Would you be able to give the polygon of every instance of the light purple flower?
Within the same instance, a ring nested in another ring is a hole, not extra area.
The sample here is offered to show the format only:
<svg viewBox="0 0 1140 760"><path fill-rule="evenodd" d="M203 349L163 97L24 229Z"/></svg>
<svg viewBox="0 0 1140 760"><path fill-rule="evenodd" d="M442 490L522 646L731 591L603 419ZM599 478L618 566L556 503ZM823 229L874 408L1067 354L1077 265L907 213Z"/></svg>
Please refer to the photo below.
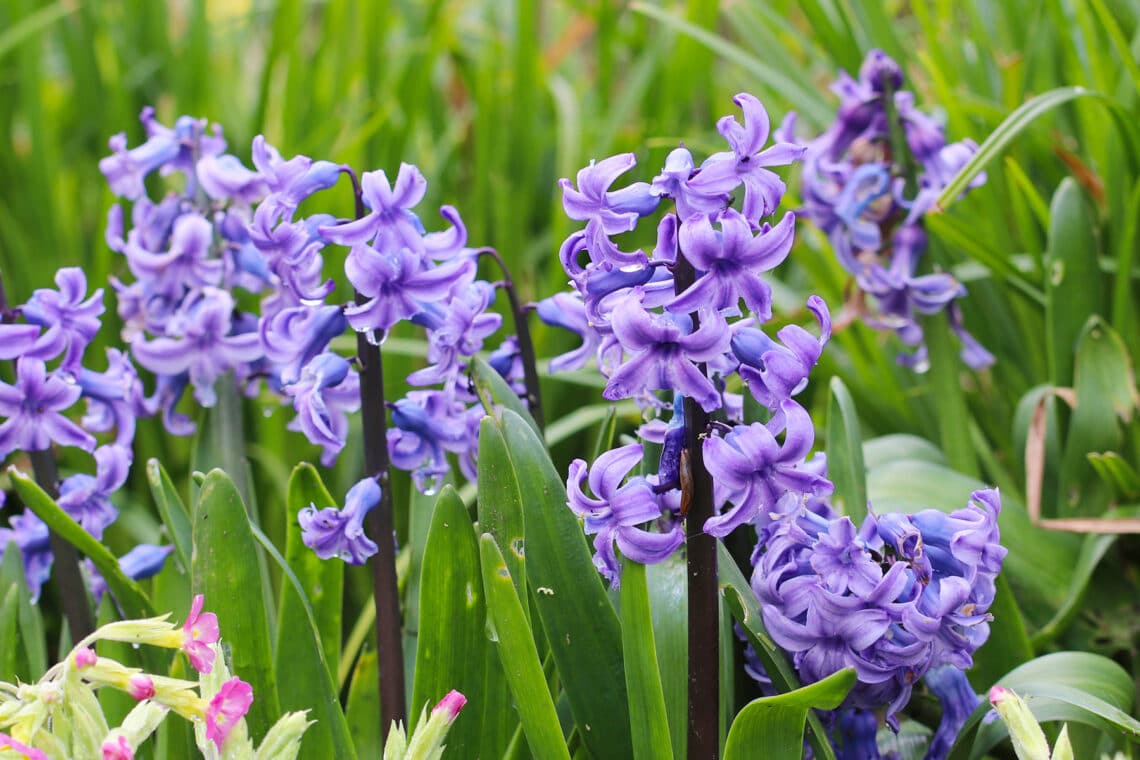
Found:
<svg viewBox="0 0 1140 760"><path fill-rule="evenodd" d="M348 325L340 306L299 306L281 311L271 318L260 320L259 335L266 358L278 366L280 381L284 384L295 382L299 377L304 367L319 354L325 351L333 338L342 334Z"/></svg>
<svg viewBox="0 0 1140 760"><path fill-rule="evenodd" d="M704 215L691 216L679 229L679 243L684 255L699 273L694 283L668 305L669 310L675 313L688 313L703 307L712 308L729 315L740 315L739 302L742 297L748 309L756 313L762 322L772 318L772 302L771 287L759 276L781 264L790 252L794 237L795 216L790 212L774 227L764 226L755 236L747 219L735 210L727 209L714 218ZM720 232L713 228L714 221L720 225Z"/></svg>
<svg viewBox="0 0 1140 760"><path fill-rule="evenodd" d="M129 449L116 445L106 445L95 450L96 476L81 473L69 476L60 483L58 504L89 533L97 539L102 540L104 529L116 520L118 511L108 498L125 483L128 476L133 457Z"/></svg>
<svg viewBox="0 0 1140 760"><path fill-rule="evenodd" d="M87 281L84 272L78 268L61 268L54 277L59 290L37 289L20 311L27 322L47 328L32 348L21 355L47 361L63 354L60 367L70 372L77 371L86 347L94 338L101 325L99 317L104 311L103 290L97 288L86 301Z"/></svg>
<svg viewBox="0 0 1140 760"><path fill-rule="evenodd" d="M142 543L137 545L118 559L119 567L126 576L136 581L148 579L156 575L163 569L166 560L174 550L173 544L162 546ZM97 607L108 589L105 579L90 560L85 560L88 583Z"/></svg>
<svg viewBox="0 0 1140 760"><path fill-rule="evenodd" d="M719 191L715 186L706 191L697 186L691 181L696 174L692 153L682 145L669 153L661 173L654 178L651 187L653 194L671 198L675 201L676 215L684 221L697 214L713 214L725 208L731 199L727 191Z"/></svg>
<svg viewBox="0 0 1140 760"><path fill-rule="evenodd" d="M132 350L139 364L159 375L176 376L186 372L195 389L195 397L203 406L210 407L216 402L215 381L220 374L261 357L263 352L256 332L231 335L234 301L229 292L208 287L194 294L189 302L184 305L179 327L181 331L180 337L159 337L150 341L136 340L132 345Z"/></svg>
<svg viewBox="0 0 1140 760"><path fill-rule="evenodd" d="M251 205L261 200L268 192L266 182L262 175L245 167L237 157L230 154L203 156L196 165L196 174L202 188L209 197L217 201L226 201L235 200L247 205Z"/></svg>
<svg viewBox="0 0 1140 760"><path fill-rule="evenodd" d="M798 325L790 324L780 329L776 335L784 345L772 341L761 329L748 327L734 330L731 344L734 356L740 361L739 374L748 385L753 397L774 413L781 403L802 391L806 387L809 374L818 361L831 335L830 312L822 299L814 295L808 298L807 307L816 317L820 326L820 336L817 338Z"/></svg>
<svg viewBox="0 0 1140 760"><path fill-rule="evenodd" d="M712 312L706 312L698 329L692 331L689 317L681 315L659 315L646 311L640 303L640 294L635 290L633 294L623 299L613 312L612 329L622 347L632 355L611 376L602 396L610 401L627 398L652 390L674 390L692 398L707 412L720 406L720 394L710 380L697 367L695 363L708 361L722 354L728 349L730 336L726 324Z"/></svg>
<svg viewBox="0 0 1140 760"><path fill-rule="evenodd" d="M11 360L24 355L36 345L41 333L40 325L16 323L0 323L0 360Z"/></svg>
<svg viewBox="0 0 1140 760"><path fill-rule="evenodd" d="M22 556L25 579L29 589L31 601L35 603L39 598L43 584L50 578L53 556L50 549L49 529L32 511L28 510L18 515L14 515L9 518L10 528L0 528L0 558L10 545L16 546Z"/></svg>
<svg viewBox="0 0 1140 760"><path fill-rule="evenodd" d="M430 493L437 490L440 482L449 470L446 453L465 453L471 445L467 419L468 407L447 391L413 391L392 405L392 426L387 431L389 451L393 466L413 473L413 479L420 492Z"/></svg>
<svg viewBox="0 0 1140 760"><path fill-rule="evenodd" d="M373 478L365 478L353 486L347 493L343 510L331 506L318 509L314 503L299 512L298 518L302 531L302 539L305 545L313 549L319 558L326 559L337 557L350 564L362 564L379 550L377 546L365 533L363 524L366 514L379 504L381 496L381 488Z"/></svg>
<svg viewBox="0 0 1140 760"><path fill-rule="evenodd" d="M346 443L348 431L348 413L357 411L360 405L358 376L345 359L332 353L323 353L304 366L297 381L283 386L282 391L292 399L297 416L289 425L289 429L302 431L309 441L322 447L322 464L331 466Z"/></svg>
<svg viewBox="0 0 1140 760"><path fill-rule="evenodd" d="M283 160L276 148L267 143L263 135L258 135L252 141L252 160L270 193L261 206L269 216L276 218L282 215L288 223L299 204L314 193L335 186L343 167L328 161L315 161L303 155L298 155L287 161Z"/></svg>
<svg viewBox="0 0 1140 760"><path fill-rule="evenodd" d="M78 400L82 391L79 386L66 380L55 372L48 374L43 361L31 358L19 358L16 363L16 383L12 386L0 380L0 416L7 418L0 426L0 458L18 450L29 451L49 449L53 441L59 445L77 447L89 452L94 450L96 443L94 438L61 414Z"/></svg>
<svg viewBox="0 0 1140 760"><path fill-rule="evenodd" d="M571 351L551 359L549 368L551 373L579 369L595 356L601 341L600 335L589 323L581 296L575 293L561 292L537 303L536 311L539 317L546 324L566 329L581 338L582 345Z"/></svg>
<svg viewBox="0 0 1140 760"><path fill-rule="evenodd" d="M939 700L942 710L939 724L923 760L945 760L966 721L980 702L980 699L969 682L964 671L951 665L944 665L931 669L924 677L924 682L930 690Z"/></svg>
<svg viewBox="0 0 1140 760"><path fill-rule="evenodd" d="M131 271L152 292L179 299L187 288L221 285L224 272L224 261L210 256L213 242L213 225L206 219L196 214L188 213L177 217L174 221L168 249L164 251L152 251L143 247L135 230L130 232L124 250Z"/></svg>
<svg viewBox="0 0 1140 760"><path fill-rule="evenodd" d="M616 191L609 189L616 179L636 165L636 157L630 152L609 157L599 162L593 161L577 173L577 189L567 178L559 179L559 185L563 191L563 206L566 213L571 219L590 222L596 225L600 234L611 235L632 230L636 227L638 219L653 212L659 203L659 198L653 194L648 183L638 182Z"/></svg>
<svg viewBox="0 0 1140 760"><path fill-rule="evenodd" d="M616 588L620 582L620 567L614 548L615 543L625 557L641 564L653 564L666 560L685 539L680 523L676 523L668 533L654 533L642 528L643 524L660 519L663 511L651 484L643 477L634 477L622 484L632 469L642 460L641 444L632 444L603 453L589 470L589 485L594 497L588 496L582 489L582 481L586 478L587 466L585 460L577 459L571 463L567 482L568 506L579 516L585 519L585 533L596 534L594 564L602 575Z"/></svg>
<svg viewBox="0 0 1140 760"><path fill-rule="evenodd" d="M370 213L359 219L341 224L321 227L319 233L328 240L341 245L356 247L371 242L371 247L383 253L399 251L402 247L419 254L424 251L424 227L412 210L423 198L427 183L419 168L402 162L394 187L390 183L384 171L365 172L361 178L361 187L364 204L370 209Z"/></svg>
<svg viewBox="0 0 1140 760"><path fill-rule="evenodd" d="M444 382L454 378L461 368L460 358L472 356L482 350L484 340L498 330L502 323L501 315L486 311L494 299L495 288L487 281L476 281L455 289L447 301L425 305L425 309L413 317L412 321L428 329L428 359L433 365L409 374L408 381L410 385L423 385Z"/></svg>
<svg viewBox="0 0 1140 760"><path fill-rule="evenodd" d="M213 135L206 134L207 121L181 116L172 129L160 124L154 117L154 108L147 106L139 116L149 138L142 145L130 150L126 149L127 141L125 132L114 136L108 142L113 154L100 160L99 167L116 195L135 200L145 195L144 178L153 171L161 169L164 174L176 171L182 171L187 177L187 195L195 193L195 163L203 157L220 154L225 148L225 142L216 126Z"/></svg>

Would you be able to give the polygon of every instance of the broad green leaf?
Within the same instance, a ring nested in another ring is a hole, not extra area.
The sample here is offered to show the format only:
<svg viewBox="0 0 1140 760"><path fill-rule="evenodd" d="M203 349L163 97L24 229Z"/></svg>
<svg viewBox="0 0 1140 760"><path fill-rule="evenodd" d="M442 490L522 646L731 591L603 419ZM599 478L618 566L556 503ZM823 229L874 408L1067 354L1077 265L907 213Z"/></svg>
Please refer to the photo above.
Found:
<svg viewBox="0 0 1140 760"><path fill-rule="evenodd" d="M26 682L35 682L48 668L45 636L39 604L31 604L31 595L26 582L21 554L14 542L4 549L0 565L0 591L13 587L17 589L18 603L16 608L18 631L14 641L19 646L13 662L14 674ZM7 676L0 676L4 680L15 681Z"/></svg>
<svg viewBox="0 0 1140 760"><path fill-rule="evenodd" d="M151 458L146 463L147 479L159 514L175 547L175 551L182 566L188 569L191 565L192 532L189 513L176 489L162 465L157 459Z"/></svg>
<svg viewBox="0 0 1140 760"><path fill-rule="evenodd" d="M638 760L652 760L672 758L669 727L657 658L645 566L633 561L625 561L623 568L621 588L621 615L623 648L634 754Z"/></svg>
<svg viewBox="0 0 1140 760"><path fill-rule="evenodd" d="M477 482L477 506L480 531L493 535L498 546L505 547L504 557L520 598L527 599L526 559L524 552L524 530L523 501L518 481L501 428L494 418L487 416L480 423ZM524 604L524 613L529 618L529 607Z"/></svg>
<svg viewBox="0 0 1140 760"><path fill-rule="evenodd" d="M1042 656L1020 666L998 680L998 684L1013 690L1024 699L1039 722L1064 721L1094 726L1114 735L1122 735L1135 742L1140 742L1140 722L1129 714L1133 699L1133 682L1128 672L1107 657L1087 652L1058 652ZM990 705L983 703L970 717L960 733L950 756L956 759L981 756L1007 736L1005 726L999 721L979 726Z"/></svg>
<svg viewBox="0 0 1140 760"><path fill-rule="evenodd" d="M889 463L905 460L921 460L945 466L945 458L940 449L927 439L908 434L889 434L865 441L863 445L863 461L868 472Z"/></svg>
<svg viewBox="0 0 1140 760"><path fill-rule="evenodd" d="M842 380L838 376L831 378L827 417L827 455L828 473L835 486L832 503L839 512L848 516L858 525L866 514L867 497L865 481L866 473L863 458L863 443L854 402Z"/></svg>
<svg viewBox="0 0 1140 760"><path fill-rule="evenodd" d="M320 560L309 547L304 545L297 516L302 509L314 505L319 509L338 504L324 485L316 469L310 465L302 463L295 467L289 480L286 506L287 522L285 559L303 587L319 630L326 663L335 668L340 661L342 621L344 564L341 560ZM304 610L296 605L300 600L292 594L286 594L287 584L283 583L279 610L281 629L288 632L289 624L309 624L300 617ZM279 645L288 634L278 634Z"/></svg>
<svg viewBox="0 0 1140 760"><path fill-rule="evenodd" d="M1102 453L1088 453L1087 459L1100 478L1113 489L1114 500L1121 501L1135 501L1140 495L1140 476L1132 466L1116 452L1109 451Z"/></svg>
<svg viewBox="0 0 1140 760"><path fill-rule="evenodd" d="M672 753L675 760L684 760L687 756L687 713L688 690L687 683L687 571L685 559L679 552L664 561L646 568L646 574L658 662L670 732Z"/></svg>
<svg viewBox="0 0 1140 760"><path fill-rule="evenodd" d="M632 746L619 623L592 562L580 524L566 505L567 498L564 478L559 475L539 437L522 418L507 409L502 416L503 432L524 501L525 545L528 585L582 738L596 757L627 757L632 755Z"/></svg>
<svg viewBox="0 0 1140 760"><path fill-rule="evenodd" d="M486 613L478 545L471 518L454 488L446 485L437 499L423 558L419 629L411 707L412 726L424 705L431 707L452 689L460 691L473 706L482 706L486 655ZM461 714L447 736L448 751L459 757L473 756L479 752L480 732L479 712L475 709L466 718Z"/></svg>
<svg viewBox="0 0 1140 760"><path fill-rule="evenodd" d="M14 583L0 588L0 655L0 680L13 684L17 679L17 660L20 649L18 626L19 587ZM13 545L9 544L6 555ZM17 556L19 552L10 552Z"/></svg>
<svg viewBox="0 0 1140 760"><path fill-rule="evenodd" d="M1073 376L1072 359L1078 338L1091 316L1107 306L1098 263L1099 246L1097 241L1095 218L1075 179L1065 178L1055 191L1050 206L1049 239L1045 258L1046 280L1046 312L1047 352L1050 376L1053 386L1064 387L1071 385Z"/></svg>
<svg viewBox="0 0 1140 760"><path fill-rule="evenodd" d="M152 617L156 614L141 587L122 572L117 560L112 553L66 513L29 477L15 468L9 468L9 474L13 485L25 505L53 531L90 559L105 579L110 590L122 606L128 618Z"/></svg>
<svg viewBox="0 0 1140 760"><path fill-rule="evenodd" d="M718 565L720 589L727 607L742 627L749 642L764 666L774 686L781 694L794 693L801 688L797 675L785 655L764 628L759 603L750 585L744 578L727 548L721 542L718 546ZM834 760L835 752L822 725L815 713L807 712L808 738L817 758L824 760ZM796 748L802 745L803 719L799 728L801 739Z"/></svg>
<svg viewBox="0 0 1140 760"><path fill-rule="evenodd" d="M1113 534L1088 534L1083 539L1081 547L1064 600L1058 607L1052 618L1032 636L1032 645L1039 651L1046 647L1069 626L1080 610L1080 603L1084 597L1095 570L1101 560L1116 541L1117 536Z"/></svg>
<svg viewBox="0 0 1140 760"><path fill-rule="evenodd" d="M363 651L357 660L352 675L345 712L350 734L354 741L357 756L361 758L380 758L382 753L382 737L378 717L380 710L377 657L375 651Z"/></svg>
<svg viewBox="0 0 1140 760"><path fill-rule="evenodd" d="M480 357L476 356L470 362L470 371L475 390L487 413L501 420L501 410L510 410L524 419L536 433L542 433L523 402L498 372Z"/></svg>
<svg viewBox="0 0 1140 760"><path fill-rule="evenodd" d="M775 696L756 699L743 708L733 722L725 747L724 760L742 760L761 757L774 760L798 760L803 754L804 724L811 709L832 710L841 703L857 680L854 668L846 668L810 685Z"/></svg>
<svg viewBox="0 0 1140 760"><path fill-rule="evenodd" d="M223 471L216 469L207 474L201 486L192 516L193 544L191 572L193 594L204 594L207 609L217 614L222 640L229 646L233 672L251 685L256 696L247 718L251 735L257 743L280 715L269 628L262 599L271 592L262 583L258 549L242 499L233 482Z"/></svg>
<svg viewBox="0 0 1140 760"><path fill-rule="evenodd" d="M483 582L487 600L489 636L499 655L532 755L538 758L570 758L561 730L555 707L549 692L536 646L504 559L492 536L484 532L480 540L480 552Z"/></svg>
<svg viewBox="0 0 1140 760"><path fill-rule="evenodd" d="M280 565L284 576L280 591L278 636L274 653L276 682L281 711L308 709L310 718L316 721L307 731L302 741L299 758L354 757L354 751L346 720L338 699L334 669L339 662L343 579L344 567L340 559L321 560L303 542L297 515L300 509L314 503L320 508L335 505L313 467L304 464L296 466L289 480L286 519L286 555L282 558L270 541L251 525L254 536Z"/></svg>
<svg viewBox="0 0 1140 760"><path fill-rule="evenodd" d="M1088 320L1076 341L1074 381L1077 403L1073 409L1062 455L1060 476L1062 503L1058 516L1072 516L1075 509L1081 516L1099 516L1108 505L1111 490L1096 475L1087 457L1088 453L1118 450L1124 440L1119 423L1131 421L1137 406L1136 385L1131 359L1119 336L1100 318L1095 317Z"/></svg>

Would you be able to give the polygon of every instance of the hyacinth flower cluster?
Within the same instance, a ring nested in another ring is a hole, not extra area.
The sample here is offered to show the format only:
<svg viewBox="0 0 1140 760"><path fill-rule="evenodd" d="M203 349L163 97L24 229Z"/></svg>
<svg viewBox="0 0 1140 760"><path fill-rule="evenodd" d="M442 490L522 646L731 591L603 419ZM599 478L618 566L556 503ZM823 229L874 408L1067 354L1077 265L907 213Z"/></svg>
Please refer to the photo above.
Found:
<svg viewBox="0 0 1140 760"><path fill-rule="evenodd" d="M333 350L332 341L350 328L379 344L396 325L409 321L427 331L429 365L407 378L417 389L392 404L387 443L391 465L412 472L418 488L433 492L450 469L449 455L457 457L463 474L473 478L478 422L484 413L466 375L467 363L501 327L502 317L490 311L497 285L477 278L477 259L484 250L467 248L467 231L456 208L445 206L439 211L448 228L430 233L414 210L426 194L426 179L416 166L402 164L393 182L382 169L357 175L347 166L299 155L287 160L260 135L252 143L253 170L229 153L220 128L184 115L171 129L158 123L149 108L141 114L148 140L128 150L125 135L117 135L101 167L113 191L132 203L132 227L124 236L122 208L110 211L107 238L112 249L124 255L134 282L113 281L126 338L138 363L156 375L156 390L150 402L172 434L190 434L195 425L176 408L188 387L203 407L217 403L216 381L228 372L251 395L263 392L292 405L295 415L288 426L322 449L321 463L332 465L347 442L349 415L361 409L362 395L359 357L344 357ZM361 528L366 513L380 502L380 486L369 477L351 490L343 508L315 505L301 514L306 542L321 554L360 564L377 549ZM316 193L332 188L343 174L351 178L357 198L356 219L340 219L322 212L298 217L298 207ZM347 248L343 269L356 297L335 299L335 282L323 269L329 246ZM509 336L491 355L491 363L517 387L521 370L515 338ZM182 183L155 202L147 195L146 177L154 173L179 176Z"/></svg>
<svg viewBox="0 0 1140 760"><path fill-rule="evenodd" d="M153 413L152 399L147 399L130 357L113 348L106 350L105 369L97 369L87 350L99 332L104 309L102 288L90 291L85 273L79 268L63 268L55 274L56 288L37 288L26 302L10 307L4 302L0 325L0 360L13 361L13 383L0 382L0 459L19 453L47 457L52 464L37 476L55 478L53 447L81 450L93 458L94 474L78 472L44 486L58 493L58 504L91 535L100 540L119 514L110 497L127 481L133 459L132 445L138 417ZM33 601L39 598L43 584L50 578L54 559L47 527L31 510L8 516L8 527L0 528L0 556L12 544L21 552L25 576ZM170 548L142 544L131 553L122 568L136 580L159 572ZM89 567L91 586L96 589L103 580ZM6 501L0 491L0 507Z"/></svg>
<svg viewBox="0 0 1140 760"><path fill-rule="evenodd" d="M861 526L834 512L826 499L788 500L759 531L759 541L753 555L752 587L760 602L764 625L774 641L790 654L801 680L808 684L846 667L854 667L859 678L835 719L847 745L846 757L878 758L873 736L882 716L896 730L898 713L908 702L914 687L922 678L943 704L942 723L932 740L927 758L945 757L959 729L978 702L962 671L972 666L972 655L988 637L996 578L1007 550L1000 545L997 520L1001 505L997 490L974 491L969 505L951 513L929 510L913 514L869 514ZM752 672L764 682L763 671L754 662Z"/></svg>
<svg viewBox="0 0 1140 760"><path fill-rule="evenodd" d="M198 749L207 760L224 757L257 760L290 760L297 755L304 732L311 723L303 712L285 714L268 732L256 751L250 741L244 718L255 696L249 684L230 674L219 641L218 621L214 614L202 611L204 599L196 596L188 619L179 627L167 621L168 616L109 623L75 644L65 659L53 667L35 684L0 684L0 750L7 748L31 760L83 760L100 756L106 760L132 760L171 712L193 723ZM100 641L127 643L182 651L199 677L195 681L150 674L96 653L93 647ZM109 726L96 693L100 689L114 689L125 693L137 702L118 727Z"/></svg>
<svg viewBox="0 0 1140 760"><path fill-rule="evenodd" d="M573 290L540 302L537 313L548 323L576 332L583 346L552 361L552 370L573 369L593 360L607 381L603 396L608 399L635 398L650 419L638 430L642 441L603 454L591 467L583 459L572 462L568 479L569 505L595 537L595 565L612 585L619 583L620 565L614 548L640 564L663 561L683 543L685 428L682 399L689 398L716 421L702 433L705 463L717 482L718 514L705 522L704 531L719 537L769 511L787 492L800 496L824 494L832 485L804 463L815 438L809 415L793 398L806 387L808 375L830 337L830 315L824 302L814 295L806 305L818 323L818 336L795 324L782 327L773 338L763 328L773 317L771 289L763 276L787 258L794 238L794 214L786 213L773 224L765 220L780 204L786 185L770 168L800 159L805 149L780 141L766 148L771 124L762 104L749 93L735 97L745 121L727 115L716 124L730 149L710 155L698 165L683 144L669 154L657 177L614 190L613 183L636 164L633 154L614 155L580 170L576 185L562 179L566 214L587 224L564 241L559 255ZM671 209L659 215L653 251L623 250L614 236L630 231L671 202ZM742 390L767 409L768 421L744 424ZM645 443L661 445L660 459L648 466L643 461Z"/></svg>
<svg viewBox="0 0 1140 760"><path fill-rule="evenodd" d="M794 114L790 114L778 132L784 139L804 146L801 218L809 219L828 236L840 265L849 273L862 295L872 298L873 307L862 303L859 308L869 326L893 331L910 350L899 355L899 363L922 372L930 365L919 318L945 310L949 325L961 341L961 360L976 370L992 365L994 357L965 329L961 304L967 289L948 272L925 272L922 259L929 243L923 220L950 181L979 147L970 139L948 144L941 124L917 108L913 92L902 90L903 74L899 65L879 49L866 56L856 80L843 71L831 89L840 99L834 123L815 139L796 141ZM981 173L968 186L973 189L986 181Z"/></svg>

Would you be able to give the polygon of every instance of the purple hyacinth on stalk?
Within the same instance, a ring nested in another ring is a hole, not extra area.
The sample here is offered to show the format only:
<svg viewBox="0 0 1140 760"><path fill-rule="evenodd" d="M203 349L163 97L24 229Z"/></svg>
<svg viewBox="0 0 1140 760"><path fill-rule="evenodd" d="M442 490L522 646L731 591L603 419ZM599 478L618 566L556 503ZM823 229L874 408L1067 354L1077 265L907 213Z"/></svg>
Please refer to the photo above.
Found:
<svg viewBox="0 0 1140 760"><path fill-rule="evenodd" d="M380 503L381 489L374 478L365 478L352 487L347 494L344 508L329 506L318 509L314 503L301 511L298 516L305 545L313 549L322 560L336 557L350 564L362 564L377 552L377 545L364 533L364 522L366 515Z"/></svg>

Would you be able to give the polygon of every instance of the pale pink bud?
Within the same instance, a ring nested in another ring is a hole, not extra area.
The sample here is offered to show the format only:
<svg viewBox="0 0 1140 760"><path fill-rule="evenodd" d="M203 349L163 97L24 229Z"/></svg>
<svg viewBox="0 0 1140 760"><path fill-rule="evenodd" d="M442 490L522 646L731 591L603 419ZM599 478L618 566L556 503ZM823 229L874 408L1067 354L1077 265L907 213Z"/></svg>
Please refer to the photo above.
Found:
<svg viewBox="0 0 1140 760"><path fill-rule="evenodd" d="M128 682L128 694L137 701L153 698L155 694L155 687L152 679L148 676L144 674L136 674L131 676Z"/></svg>

